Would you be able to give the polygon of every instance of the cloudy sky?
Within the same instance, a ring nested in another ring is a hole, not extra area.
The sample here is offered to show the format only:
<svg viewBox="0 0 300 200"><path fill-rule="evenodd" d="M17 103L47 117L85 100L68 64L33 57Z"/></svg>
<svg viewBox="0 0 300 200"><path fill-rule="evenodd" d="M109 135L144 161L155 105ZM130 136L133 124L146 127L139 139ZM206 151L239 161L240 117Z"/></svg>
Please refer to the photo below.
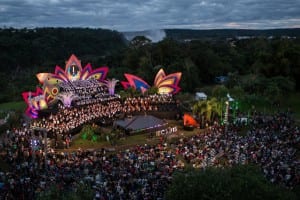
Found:
<svg viewBox="0 0 300 200"><path fill-rule="evenodd" d="M300 0L150 0L146 1L140 0L0 0L0 27L12 27L19 28L26 27L30 28L39 27L79 27L104 28L122 31L136 31L152 29L179 28L198 29L239 28L261 29L274 28L300 28Z"/></svg>

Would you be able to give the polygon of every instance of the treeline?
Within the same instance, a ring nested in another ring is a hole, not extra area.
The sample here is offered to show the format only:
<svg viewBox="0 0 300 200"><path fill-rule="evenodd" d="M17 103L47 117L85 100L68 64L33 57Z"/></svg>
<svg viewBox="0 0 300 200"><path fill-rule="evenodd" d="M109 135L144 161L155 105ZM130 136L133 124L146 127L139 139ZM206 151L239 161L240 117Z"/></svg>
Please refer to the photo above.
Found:
<svg viewBox="0 0 300 200"><path fill-rule="evenodd" d="M264 30L246 29L222 29L206 30L202 30L180 29L166 29L165 31L167 35L167 37L178 40L195 39L211 39L222 38L222 39L239 37L243 36L254 37L280 37L284 36L295 37L300 37L300 28L292 28L290 29L268 29Z"/></svg>
<svg viewBox="0 0 300 200"><path fill-rule="evenodd" d="M0 83L2 87L0 95L0 102L21 100L21 92L29 89L33 90L38 84L35 74L39 72L53 72L56 65L64 67L67 59L73 53L82 61L83 67L89 62L94 68L106 65L110 68L108 77L124 80L124 73L136 74L144 79L151 85L158 70L163 67L167 74L179 71L184 72L180 84L183 92L194 92L207 85L213 84L216 76L229 76L229 81L225 84L229 88L235 88L240 91L260 95L280 95L300 89L300 39L277 38L269 39L263 37L241 40L209 40L194 40L187 42L178 41L168 37L157 43L152 43L144 37L137 37L130 43L124 39L122 34L114 31L99 29L67 28L40 28L38 29L0 29Z"/></svg>

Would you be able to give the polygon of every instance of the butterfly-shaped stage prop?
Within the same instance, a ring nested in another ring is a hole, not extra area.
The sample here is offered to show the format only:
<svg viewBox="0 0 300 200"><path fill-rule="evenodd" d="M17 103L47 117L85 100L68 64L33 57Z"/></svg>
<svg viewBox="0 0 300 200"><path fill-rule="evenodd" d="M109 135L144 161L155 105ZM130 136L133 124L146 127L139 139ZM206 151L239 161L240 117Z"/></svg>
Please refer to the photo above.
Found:
<svg viewBox="0 0 300 200"><path fill-rule="evenodd" d="M181 78L182 73L180 72L173 73L168 75L166 75L163 69L160 69L156 75L156 76L154 80L154 86L158 88L158 93L161 94L175 94L179 92L181 88L178 85ZM133 88L139 91L144 92L150 88L150 85L145 81L139 77L131 74L124 74L124 75L127 80L127 83L126 81L122 81L121 83L124 88L124 89Z"/></svg>
<svg viewBox="0 0 300 200"><path fill-rule="evenodd" d="M22 95L24 99L28 106L26 113L31 117L36 118L37 116L37 111L45 108L45 106L39 107L41 106L31 106L34 104L30 104L29 96L31 99L35 95L44 95L46 105L49 105L56 98L59 93L59 83L66 83L81 80L95 79L99 81L104 83L107 74L109 69L105 66L93 70L90 64L88 64L82 69L81 61L74 55L72 55L66 63L65 70L58 66L55 67L55 73L41 73L35 74L41 84L43 85L43 89L39 88L36 92L24 92Z"/></svg>

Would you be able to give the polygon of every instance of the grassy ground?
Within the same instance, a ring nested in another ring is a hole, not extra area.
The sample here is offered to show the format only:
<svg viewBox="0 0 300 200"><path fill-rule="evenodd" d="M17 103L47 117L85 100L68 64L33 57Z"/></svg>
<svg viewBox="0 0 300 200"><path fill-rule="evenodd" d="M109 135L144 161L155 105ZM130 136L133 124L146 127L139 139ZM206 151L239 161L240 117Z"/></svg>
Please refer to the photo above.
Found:
<svg viewBox="0 0 300 200"><path fill-rule="evenodd" d="M12 102L4 103L0 104L0 111L24 111L26 107L26 103L23 101L19 102Z"/></svg>
<svg viewBox="0 0 300 200"><path fill-rule="evenodd" d="M294 114L294 116L299 123L300 121L300 93L296 93L292 95L287 96L289 97L284 97L282 98L283 106L285 107L289 107Z"/></svg>
<svg viewBox="0 0 300 200"><path fill-rule="evenodd" d="M156 136L150 137L149 134L143 133L145 134L139 134L128 136L119 140L117 140L115 145L113 145L109 142L105 141L94 142L89 140L85 140L80 137L78 137L74 139L70 147L69 151L75 150L80 148L83 149L94 149L109 148L117 150L121 150L129 148L136 145L142 145L146 144L151 145L156 144L160 142L160 138ZM170 141L175 137L186 137L197 134L202 130L198 129L194 129L193 131L187 131L183 129L182 121L169 120L168 122L171 127L177 126L178 131L177 132L177 133L173 135L174 136L166 139Z"/></svg>

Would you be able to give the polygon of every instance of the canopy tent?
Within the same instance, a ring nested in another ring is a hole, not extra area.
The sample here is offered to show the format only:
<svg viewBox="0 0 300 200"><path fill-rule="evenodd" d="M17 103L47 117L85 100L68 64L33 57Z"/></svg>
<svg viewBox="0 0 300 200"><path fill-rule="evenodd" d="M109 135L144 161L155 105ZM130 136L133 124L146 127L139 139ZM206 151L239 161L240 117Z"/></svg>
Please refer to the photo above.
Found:
<svg viewBox="0 0 300 200"><path fill-rule="evenodd" d="M163 120L162 120L151 115L140 115L138 116L134 116L130 118L126 118L123 120L118 120L114 122L114 127L118 127L125 130L125 132L129 133L142 132L153 132L165 128L168 123Z"/></svg>
<svg viewBox="0 0 300 200"><path fill-rule="evenodd" d="M196 92L195 97L196 100L207 100L207 95L203 92Z"/></svg>

